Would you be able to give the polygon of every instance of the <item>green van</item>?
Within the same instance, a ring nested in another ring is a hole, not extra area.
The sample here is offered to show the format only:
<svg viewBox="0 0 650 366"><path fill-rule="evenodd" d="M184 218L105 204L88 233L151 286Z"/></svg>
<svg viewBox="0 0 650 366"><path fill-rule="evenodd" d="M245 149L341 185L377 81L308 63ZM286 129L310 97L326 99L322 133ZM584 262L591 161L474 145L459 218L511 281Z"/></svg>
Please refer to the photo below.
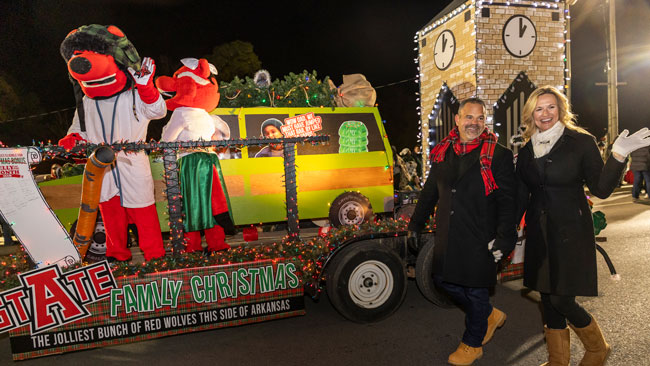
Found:
<svg viewBox="0 0 650 366"><path fill-rule="evenodd" d="M217 108L212 113L217 129L224 139L263 138L268 125L283 125L286 118L309 113L321 118L323 128L315 134L331 136L329 143L322 145L296 144L296 166L298 193L298 214L300 219L329 219L332 225L359 224L373 213L392 212L394 205L392 151L377 108L259 108ZM221 165L229 196L233 218L236 225L260 224L286 221L284 170L281 146L255 146L238 148L234 146L225 151L220 151ZM81 185L81 175L39 183L42 193L67 230L76 219L79 208ZM162 231L169 231L166 196L162 195L165 188L162 163L153 159L152 163L156 200Z"/></svg>

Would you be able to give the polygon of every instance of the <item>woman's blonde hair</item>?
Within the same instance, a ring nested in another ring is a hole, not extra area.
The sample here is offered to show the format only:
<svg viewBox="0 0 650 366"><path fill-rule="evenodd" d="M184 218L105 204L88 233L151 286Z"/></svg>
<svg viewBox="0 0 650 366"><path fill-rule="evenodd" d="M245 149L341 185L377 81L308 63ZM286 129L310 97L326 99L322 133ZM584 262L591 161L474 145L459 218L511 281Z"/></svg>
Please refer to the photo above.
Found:
<svg viewBox="0 0 650 366"><path fill-rule="evenodd" d="M575 122L576 116L571 112L571 108L567 97L555 87L549 85L545 85L533 91L527 100L523 108L522 115L522 122L521 126L523 130L522 136L524 141L528 141L537 129L533 119L533 113L538 101L539 96L547 94L554 95L557 101L559 112L558 114L559 122L563 123L567 128L583 133L588 134L590 133L582 128L577 126Z"/></svg>

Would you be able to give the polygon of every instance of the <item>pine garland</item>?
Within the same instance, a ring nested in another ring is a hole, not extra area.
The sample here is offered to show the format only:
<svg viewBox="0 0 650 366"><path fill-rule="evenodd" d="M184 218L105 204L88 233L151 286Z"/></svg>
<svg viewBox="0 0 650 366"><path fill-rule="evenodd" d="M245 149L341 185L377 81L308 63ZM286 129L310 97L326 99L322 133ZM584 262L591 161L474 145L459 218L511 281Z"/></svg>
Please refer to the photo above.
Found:
<svg viewBox="0 0 650 366"><path fill-rule="evenodd" d="M322 267L329 253L348 240L370 234L403 232L407 230L408 221L403 219L385 219L353 226L344 226L338 229L334 228L326 235L313 237L306 241L298 240L294 237L286 236L278 243L252 245L246 244L234 247L226 251L216 252L206 256L201 253L191 253L174 255L152 260L142 263L117 262L112 265L112 272L115 277L130 276L142 276L146 274L174 270L245 262L261 260L282 258L296 263L298 267L297 274L307 286L317 286ZM33 269L27 254L22 252L4 257L0 261L0 291L7 290L21 285L17 274ZM70 270L82 267L78 264L65 269Z"/></svg>
<svg viewBox="0 0 650 366"><path fill-rule="evenodd" d="M329 82L329 77L325 77L322 81L318 79L316 71L309 72L305 70L299 74L290 73L282 79L274 79L268 87L261 87L256 84L253 78L247 77L243 80L237 77L230 82L222 82L219 87L221 96L219 108L242 107L335 107L336 105L334 100L336 89L330 89Z"/></svg>

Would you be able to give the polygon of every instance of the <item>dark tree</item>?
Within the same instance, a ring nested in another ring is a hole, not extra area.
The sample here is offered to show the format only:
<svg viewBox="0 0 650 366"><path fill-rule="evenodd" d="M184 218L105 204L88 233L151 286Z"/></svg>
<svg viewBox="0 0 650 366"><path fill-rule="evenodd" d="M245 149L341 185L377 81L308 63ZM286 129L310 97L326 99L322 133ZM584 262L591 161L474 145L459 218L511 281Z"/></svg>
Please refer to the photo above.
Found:
<svg viewBox="0 0 650 366"><path fill-rule="evenodd" d="M261 67L261 62L258 57L254 52L252 43L237 40L231 42L219 45L215 47L210 55L206 56L207 60L216 66L219 74L217 78L220 81L231 81L236 76L242 78L247 76L252 77Z"/></svg>

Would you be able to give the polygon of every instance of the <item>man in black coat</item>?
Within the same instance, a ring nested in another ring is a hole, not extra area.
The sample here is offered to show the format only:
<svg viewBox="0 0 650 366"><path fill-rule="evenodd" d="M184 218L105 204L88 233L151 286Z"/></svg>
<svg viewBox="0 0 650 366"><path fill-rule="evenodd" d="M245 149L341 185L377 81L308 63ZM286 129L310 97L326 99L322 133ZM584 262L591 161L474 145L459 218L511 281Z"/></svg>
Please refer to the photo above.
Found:
<svg viewBox="0 0 650 366"><path fill-rule="evenodd" d="M433 271L436 284L443 289L459 304L466 314L466 329L458 349L449 356L449 363L455 365L468 365L482 356L482 345L490 340L496 328L502 326L507 315L489 304L489 288L496 284L496 262L513 249L517 239L515 214L516 206L515 198L516 186L512 151L496 143L497 137L485 127L486 111L485 103L476 97L462 101L455 117L456 126L446 138L434 147L431 155L432 165L409 226L409 243L411 247L419 247L419 233L436 206L435 215L436 230L433 260L434 266Z"/></svg>
<svg viewBox="0 0 650 366"><path fill-rule="evenodd" d="M645 182L646 192L646 196L650 198L650 147L644 147L633 151L630 155L631 159L630 168L633 171L634 177L632 195L635 202L641 202L640 197L641 190L643 186L642 182Z"/></svg>

